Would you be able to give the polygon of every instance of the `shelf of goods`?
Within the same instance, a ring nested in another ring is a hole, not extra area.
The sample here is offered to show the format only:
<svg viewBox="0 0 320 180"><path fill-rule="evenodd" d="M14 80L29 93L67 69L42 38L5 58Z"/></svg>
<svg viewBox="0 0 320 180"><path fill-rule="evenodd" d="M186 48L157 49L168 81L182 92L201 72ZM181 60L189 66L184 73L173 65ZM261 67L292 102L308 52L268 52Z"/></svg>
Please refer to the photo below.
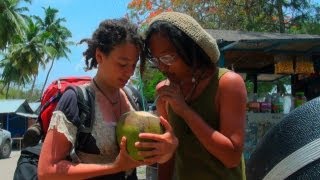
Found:
<svg viewBox="0 0 320 180"><path fill-rule="evenodd" d="M247 112L246 117L246 133L245 137L244 154L245 159L249 159L251 154L254 150L256 146L263 137L271 127L280 122L286 114L280 113L259 113Z"/></svg>

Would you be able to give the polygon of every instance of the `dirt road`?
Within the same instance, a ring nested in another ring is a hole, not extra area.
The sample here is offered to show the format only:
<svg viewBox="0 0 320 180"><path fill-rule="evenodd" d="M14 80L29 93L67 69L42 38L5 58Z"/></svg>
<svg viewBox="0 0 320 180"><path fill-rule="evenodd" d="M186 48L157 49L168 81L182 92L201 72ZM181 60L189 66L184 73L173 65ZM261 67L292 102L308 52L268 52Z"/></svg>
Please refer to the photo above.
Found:
<svg viewBox="0 0 320 180"><path fill-rule="evenodd" d="M20 155L20 151L14 151L14 149L11 153L10 157L6 159L0 159L0 169L1 179L6 180L12 180L13 178L14 173L16 166L16 164Z"/></svg>

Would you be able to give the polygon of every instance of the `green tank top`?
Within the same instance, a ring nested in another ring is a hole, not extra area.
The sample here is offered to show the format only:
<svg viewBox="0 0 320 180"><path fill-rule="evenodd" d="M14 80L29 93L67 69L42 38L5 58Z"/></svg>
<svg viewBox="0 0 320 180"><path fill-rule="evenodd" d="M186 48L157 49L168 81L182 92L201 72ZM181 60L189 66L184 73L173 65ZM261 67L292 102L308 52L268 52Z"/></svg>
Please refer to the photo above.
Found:
<svg viewBox="0 0 320 180"><path fill-rule="evenodd" d="M227 169L219 160L209 153L192 132L183 119L174 113L169 106L168 118L174 130L175 134L179 140L179 145L175 157L175 179L180 180L217 180L221 179L226 180L236 180L245 179L244 168L244 163L240 163L238 167ZM219 119L219 115L216 111L215 103L213 103L213 100L216 95L219 80L222 75L229 71L228 69L218 68L208 85L198 97L189 104L193 110L197 112L212 128L219 130L220 124Z"/></svg>

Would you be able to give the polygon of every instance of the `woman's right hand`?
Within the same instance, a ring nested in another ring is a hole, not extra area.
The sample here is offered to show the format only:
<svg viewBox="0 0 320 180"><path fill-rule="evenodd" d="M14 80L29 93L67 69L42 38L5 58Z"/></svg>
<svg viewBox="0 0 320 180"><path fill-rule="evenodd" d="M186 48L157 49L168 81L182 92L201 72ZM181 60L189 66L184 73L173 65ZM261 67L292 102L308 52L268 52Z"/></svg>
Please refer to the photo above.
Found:
<svg viewBox="0 0 320 180"><path fill-rule="evenodd" d="M174 112L179 115L183 115L184 111L189 107L186 102L182 92L179 85L175 83L170 82L170 84L166 83L158 84L156 88L156 92L158 97L156 102L157 108L159 107L161 112L161 107L164 108L166 107L166 103L169 104ZM160 115L164 115L162 114L160 113Z"/></svg>
<svg viewBox="0 0 320 180"><path fill-rule="evenodd" d="M135 145L138 148L151 149L153 150L145 151L139 151L139 154L145 158L144 162L152 164L157 163L164 163L169 160L173 156L175 152L179 142L177 138L174 134L173 129L168 121L161 116L160 117L160 121L163 127L165 128L165 132L163 134L145 133L140 133L138 138L148 140L150 141L144 141L136 142Z"/></svg>
<svg viewBox="0 0 320 180"><path fill-rule="evenodd" d="M126 171L137 167L146 164L142 161L138 161L131 158L126 149L126 137L123 136L121 140L120 146L120 150L119 154L116 159L114 163L113 163L115 168L118 169L120 170L118 171Z"/></svg>

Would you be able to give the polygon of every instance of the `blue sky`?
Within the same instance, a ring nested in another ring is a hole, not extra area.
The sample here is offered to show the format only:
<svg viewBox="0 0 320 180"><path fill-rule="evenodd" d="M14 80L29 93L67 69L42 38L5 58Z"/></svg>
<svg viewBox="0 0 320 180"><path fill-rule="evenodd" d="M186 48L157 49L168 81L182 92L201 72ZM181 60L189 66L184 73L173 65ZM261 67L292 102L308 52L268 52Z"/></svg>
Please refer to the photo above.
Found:
<svg viewBox="0 0 320 180"><path fill-rule="evenodd" d="M44 18L44 11L42 7L51 7L59 10L58 17L67 19L64 24L72 33L72 41L79 42L81 39L91 37L92 34L102 20L112 18L117 18L124 17L127 12L127 5L130 0L86 0L82 1L76 0L33 0L31 5L27 5L29 9L29 14L36 15ZM69 60L62 58L55 62L50 74L47 85L52 81L60 77L85 75L94 76L95 71L84 72L83 68L84 66L84 62L82 54L87 47L84 43L83 45L73 46L70 47L71 52L69 55ZM42 88L48 69L40 69L36 84L37 88Z"/></svg>
<svg viewBox="0 0 320 180"><path fill-rule="evenodd" d="M51 7L59 10L58 17L67 19L65 25L72 33L72 41L79 42L81 39L91 37L92 34L102 20L110 18L117 18L124 17L127 12L127 5L130 0L61 0L32 0L32 6L28 5L29 10L29 14L37 15L44 18L44 11L42 7ZM70 47L71 52L69 55L69 61L64 58L56 61L50 74L47 85L52 81L60 77L85 75L94 76L95 72L94 70L87 72L83 71L84 63L82 52L86 49L86 44ZM47 70L40 69L39 75L37 79L36 85L38 88L42 88L47 72ZM312 2L319 3L320 0L312 0Z"/></svg>

